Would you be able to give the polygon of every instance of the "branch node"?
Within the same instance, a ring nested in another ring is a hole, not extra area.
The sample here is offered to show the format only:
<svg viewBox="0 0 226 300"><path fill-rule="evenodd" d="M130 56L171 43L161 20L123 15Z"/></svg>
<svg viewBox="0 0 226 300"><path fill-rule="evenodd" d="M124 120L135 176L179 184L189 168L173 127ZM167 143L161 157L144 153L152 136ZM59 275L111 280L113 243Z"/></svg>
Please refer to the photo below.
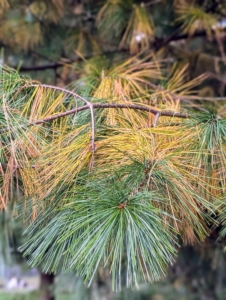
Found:
<svg viewBox="0 0 226 300"><path fill-rule="evenodd" d="M158 112L155 116L153 127L156 127L158 120L160 116L160 112Z"/></svg>

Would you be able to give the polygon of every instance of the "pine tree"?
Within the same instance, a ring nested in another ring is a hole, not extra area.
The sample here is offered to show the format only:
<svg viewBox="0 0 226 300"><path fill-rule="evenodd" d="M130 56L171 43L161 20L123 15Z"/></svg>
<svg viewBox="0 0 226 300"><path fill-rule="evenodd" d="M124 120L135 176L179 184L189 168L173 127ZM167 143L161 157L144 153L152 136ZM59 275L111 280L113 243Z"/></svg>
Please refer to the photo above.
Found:
<svg viewBox="0 0 226 300"><path fill-rule="evenodd" d="M15 209L27 223L28 241L20 248L32 266L42 266L46 273L74 270L89 284L100 267L107 267L112 276L112 288L119 291L123 285L138 286L141 281L153 282L165 275L167 267L173 263L180 245L203 241L218 224L221 236L225 236L226 140L226 118L224 90L225 57L223 39L225 34L224 19L226 6L223 1L137 1L127 0L87 1L11 1L1 0L0 40L5 49L2 56L6 64L17 67L17 71L5 65L1 67L0 83L1 119L1 208L7 211L7 205L13 202L15 190L22 194L24 198L14 201ZM55 70L50 83L43 75L44 84L21 75L22 71L35 71L39 70ZM21 58L27 62L20 64Z"/></svg>

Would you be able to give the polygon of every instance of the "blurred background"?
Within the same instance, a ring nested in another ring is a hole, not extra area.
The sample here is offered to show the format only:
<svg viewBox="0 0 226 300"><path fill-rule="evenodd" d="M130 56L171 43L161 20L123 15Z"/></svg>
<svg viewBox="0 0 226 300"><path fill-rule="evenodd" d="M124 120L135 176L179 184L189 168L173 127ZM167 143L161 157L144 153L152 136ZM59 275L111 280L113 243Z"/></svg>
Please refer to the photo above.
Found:
<svg viewBox="0 0 226 300"><path fill-rule="evenodd" d="M124 0L0 0L0 61L37 81L62 87L69 86L81 93L87 92L92 81L103 76L103 72L123 61L139 54L148 55L154 51L157 59L164 59L169 70L176 64L182 68L186 66L186 79L190 80L204 73L209 74L208 84L198 86L199 97L225 97L226 71L225 43L226 29L226 2L218 0L154 0L150 1ZM111 281L107 270L100 269L90 288L86 287L81 279L74 274L44 274L41 270L29 268L18 249L27 238L23 235L24 225L18 219L13 217L12 206L8 212L2 212L0 218L0 300L40 299L45 300L57 299L74 300L169 300L173 299L184 300L205 300L226 299L226 255L222 250L225 242L218 239L219 228L213 228L210 236L202 243L198 243L192 246L186 245L180 249L175 264L169 268L167 277L156 283L140 285L139 289L130 290L125 288L119 293L113 293L111 289Z"/></svg>

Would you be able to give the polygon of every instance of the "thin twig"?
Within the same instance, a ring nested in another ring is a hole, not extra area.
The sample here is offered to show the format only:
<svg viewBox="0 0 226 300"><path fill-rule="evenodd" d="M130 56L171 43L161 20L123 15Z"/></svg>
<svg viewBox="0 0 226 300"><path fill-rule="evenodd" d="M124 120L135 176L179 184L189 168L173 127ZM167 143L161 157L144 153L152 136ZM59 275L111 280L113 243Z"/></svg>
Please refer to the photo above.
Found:
<svg viewBox="0 0 226 300"><path fill-rule="evenodd" d="M87 104L88 108L90 109L91 117L91 137L92 151L94 155L95 149L95 122L93 105L92 103L76 93L68 90L64 88L59 87L45 84L33 84L28 86L35 87L41 87L48 88L61 91L67 94L69 94L76 98L78 98ZM73 114L73 112L70 113ZM87 109L86 107L85 109ZM54 120L53 118L52 120Z"/></svg>
<svg viewBox="0 0 226 300"><path fill-rule="evenodd" d="M153 5L157 3L162 2L162 0L153 0L147 3L144 3L144 6L147 7Z"/></svg>
<svg viewBox="0 0 226 300"><path fill-rule="evenodd" d="M64 66L64 63L58 62L60 63L56 62L58 63L53 63L49 64L36 66L26 67L22 67L18 70L21 72L37 71L49 69L57 69Z"/></svg>
<svg viewBox="0 0 226 300"><path fill-rule="evenodd" d="M198 100L213 101L226 101L226 97L209 97L193 96L176 96L178 97L182 100Z"/></svg>
<svg viewBox="0 0 226 300"><path fill-rule="evenodd" d="M148 85L149 85L157 90L167 93L172 97L175 98L185 101L196 100L214 101L226 101L226 97L203 97L195 95L188 95L184 96L182 95L178 95L174 93L169 90L167 90L162 87L158 85L152 84L154 83L149 82ZM206 73L206 78L214 77L220 80L215 74L210 73ZM202 108L199 109L202 110ZM222 79L221 81L223 81Z"/></svg>
<svg viewBox="0 0 226 300"><path fill-rule="evenodd" d="M158 51L164 47L170 44L170 42L176 41L183 40L188 38L206 37L206 31L198 31L194 33L191 37L187 34L180 34L181 30L181 28L177 28L173 34L167 37L163 38L156 38L152 48L153 48L154 52ZM73 60L68 60L65 62L61 61L53 62L52 64L48 64L39 66L32 66L28 67L24 66L25 67L21 66L20 71L23 72L52 69L57 69L65 65L66 64L72 64L79 61L83 61L81 57L79 57ZM125 52L129 52L129 48L125 48L121 49L116 49L109 51L104 52L100 55L110 55L112 54ZM89 59L95 56L93 54L85 57L85 59ZM11 66L12 68L17 69L17 66ZM215 39L216 39L214 35L213 37Z"/></svg>
<svg viewBox="0 0 226 300"><path fill-rule="evenodd" d="M69 94L77 98L78 98L84 102L88 105L90 105L90 102L81 96L74 92L73 92L61 87L55 86L44 84L31 84L26 87L41 87L48 88L61 91L67 94Z"/></svg>
<svg viewBox="0 0 226 300"><path fill-rule="evenodd" d="M146 106L129 104L108 103L103 104L97 103L96 103L92 105L93 109L103 109L107 108L120 109L131 109L145 111L151 113L155 115L159 114L159 116L175 117L180 118L188 118L189 116L188 114L184 113L175 112L169 111L160 111ZM42 119L35 121L30 123L30 125L36 125L45 123L50 122L56 119L64 117L90 108L89 105L86 105L81 107L72 109L65 112L61 113Z"/></svg>
<svg viewBox="0 0 226 300"><path fill-rule="evenodd" d="M157 113L155 116L153 127L156 127L158 120L160 116L160 113Z"/></svg>

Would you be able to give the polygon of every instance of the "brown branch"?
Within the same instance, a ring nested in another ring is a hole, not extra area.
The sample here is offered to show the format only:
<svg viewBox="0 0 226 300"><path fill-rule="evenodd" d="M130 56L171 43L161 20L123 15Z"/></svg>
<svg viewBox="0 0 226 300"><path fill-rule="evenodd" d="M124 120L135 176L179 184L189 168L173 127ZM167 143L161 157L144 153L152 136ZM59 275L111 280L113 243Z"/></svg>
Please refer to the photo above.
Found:
<svg viewBox="0 0 226 300"><path fill-rule="evenodd" d="M103 104L99 103L92 103L76 93L65 89L60 87L53 86L44 84L33 84L25 87L43 87L61 91L72 96L81 100L87 104L85 106L79 107L42 119L35 121L30 123L30 125L36 125L45 123L53 121L53 120L77 113L84 110L90 109L91 113L92 133L92 151L95 152L95 131L94 133L95 126L94 109L130 109L144 111L154 114L156 116L155 121L157 123L159 117L162 116L182 118L188 118L189 116L188 114L184 113L168 111L162 111L149 107L141 105L133 104L106 103ZM187 96L185 97L172 94L173 96L178 97L184 100L210 100L208 101L217 100L225 100L225 97L215 97L217 98L207 97ZM163 89L159 87L160 91Z"/></svg>
<svg viewBox="0 0 226 300"><path fill-rule="evenodd" d="M156 4L162 2L162 0L153 0L147 3L142 4L146 7Z"/></svg>
<svg viewBox="0 0 226 300"><path fill-rule="evenodd" d="M190 39L195 38L202 37L206 37L207 35L205 31L199 31L195 32L191 37L190 35L186 33L182 34L179 34L181 30L181 28L179 28L175 30L175 31L172 35L165 38L162 38L156 39L153 46L154 46L155 52L160 50L162 48L168 45L170 42L184 40L190 38ZM216 37L213 31L213 36L212 36L215 41L216 39Z"/></svg>
<svg viewBox="0 0 226 300"><path fill-rule="evenodd" d="M226 97L203 97L195 95L184 95L186 96L176 94L171 92L170 90L166 90L162 87L160 85L156 85L150 82L148 84L153 88L160 91L161 92L163 92L169 95L174 99L178 99L178 98L183 101L187 102L191 104L193 108L200 111L207 112L207 111L205 108L197 106L196 107L193 101L195 100L198 101L226 101ZM211 73L206 73L206 78L216 77L216 78L220 80L215 74Z"/></svg>
<svg viewBox="0 0 226 300"><path fill-rule="evenodd" d="M175 112L169 111L160 111L146 106L129 104L106 103L103 104L97 103L96 103L92 105L94 110L95 109L111 109L109 108L118 109L130 109L144 111L151 113L155 115L171 117L184 118L188 118L189 116L188 114L184 113ZM30 123L30 125L35 125L42 124L48 122L50 122L56 119L64 117L82 111L86 110L90 108L89 105L86 105L81 107L72 109L65 112L54 115L51 116L40 120L35 121Z"/></svg>
<svg viewBox="0 0 226 300"><path fill-rule="evenodd" d="M92 142L92 150L94 154L95 148L95 143L94 145L95 137L95 120L94 115L93 104L81 96L76 93L65 89L60 87L44 84L33 84L28 86L35 87L42 87L61 91L67 94L69 94L75 97L76 98L78 98L87 104L87 106L90 110L91 114L92 134L92 138L91 136Z"/></svg>
<svg viewBox="0 0 226 300"><path fill-rule="evenodd" d="M27 67L23 66L20 67L19 71L24 72L35 71L53 69L57 69L65 65L70 65L77 62L82 61L83 59L82 57L78 57L72 60L66 59L65 61L61 61L55 62L51 60L53 62L45 65ZM129 49L122 49L120 50L116 49L118 50L114 50L106 51L104 52L99 55L94 55L96 56L110 55L112 54L124 52L129 52ZM94 57L95 56L92 54L84 57L84 59L89 59ZM15 66L11 66L12 68L16 69L19 68Z"/></svg>
<svg viewBox="0 0 226 300"><path fill-rule="evenodd" d="M179 34L181 30L181 28L177 28L173 34L165 38L156 38L152 46L152 47L156 53L158 51L169 44L170 42L177 41L189 38L205 37L206 36L206 32L204 31L200 31L193 34L193 36L189 36L188 34ZM72 64L76 62L82 61L82 57L79 57L73 60L68 60L65 62L57 62L50 64L42 65L38 66L24 67L22 66L20 69L21 72L38 71L40 70L57 69L67 64L67 65ZM129 52L129 49L124 48L120 50L107 51L100 54L103 56L104 55L109 55L117 53L125 52ZM83 58L88 59L94 57L93 53L92 55L88 55ZM12 66L11 67L15 69L18 67Z"/></svg>
<svg viewBox="0 0 226 300"><path fill-rule="evenodd" d="M50 64L37 66L29 67L22 67L18 70L22 72L37 71L49 69L56 69L63 66L65 64L60 62L58 63Z"/></svg>
<svg viewBox="0 0 226 300"><path fill-rule="evenodd" d="M184 96L177 96L182 100L198 100L213 101L226 101L226 97L205 97L197 96L193 95L195 96L188 96L182 97Z"/></svg>

